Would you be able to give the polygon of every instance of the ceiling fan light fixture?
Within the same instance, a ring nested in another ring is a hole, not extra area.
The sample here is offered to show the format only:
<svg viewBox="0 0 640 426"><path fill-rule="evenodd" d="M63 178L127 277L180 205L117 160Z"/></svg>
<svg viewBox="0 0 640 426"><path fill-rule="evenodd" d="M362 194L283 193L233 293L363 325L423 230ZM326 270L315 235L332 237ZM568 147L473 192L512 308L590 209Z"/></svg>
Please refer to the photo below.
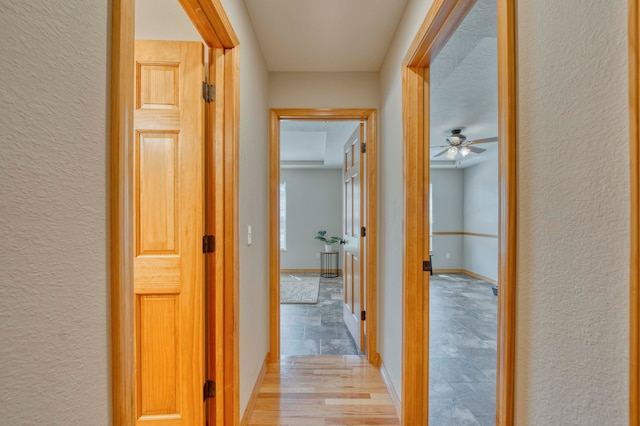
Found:
<svg viewBox="0 0 640 426"><path fill-rule="evenodd" d="M458 150L458 148L454 146L451 146L447 151L446 158L450 160L454 160L457 154Z"/></svg>
<svg viewBox="0 0 640 426"><path fill-rule="evenodd" d="M466 146L460 149L460 154L464 157L466 157L471 151L469 147Z"/></svg>
<svg viewBox="0 0 640 426"><path fill-rule="evenodd" d="M447 137L447 139L451 145L457 146L461 144L466 140L466 136L462 134L461 135L462 128L457 128L459 129L453 129L451 135Z"/></svg>

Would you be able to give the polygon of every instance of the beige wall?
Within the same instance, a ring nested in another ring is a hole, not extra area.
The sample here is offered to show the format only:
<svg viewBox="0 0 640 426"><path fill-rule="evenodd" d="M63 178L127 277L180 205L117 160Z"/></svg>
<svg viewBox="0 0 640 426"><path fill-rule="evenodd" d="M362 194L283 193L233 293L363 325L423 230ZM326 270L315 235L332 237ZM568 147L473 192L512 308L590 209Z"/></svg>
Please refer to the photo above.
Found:
<svg viewBox="0 0 640 426"><path fill-rule="evenodd" d="M243 413L267 353L269 344L269 303L268 265L269 260L268 243L269 232L268 165L268 73L243 1L233 0L221 0L240 41L240 83L239 210L239 278L240 284L239 305L240 357L239 361L240 375L240 413ZM252 226L252 245L247 244L247 226Z"/></svg>
<svg viewBox="0 0 640 426"><path fill-rule="evenodd" d="M0 18L0 96L2 100L0 166L0 422L7 425L110 425L108 287L107 156L108 2L93 0L54 0L43 2L10 1L3 2Z"/></svg>
<svg viewBox="0 0 640 426"><path fill-rule="evenodd" d="M402 135L401 62L413 38L433 1L410 0L407 4L403 17L387 54L380 73L380 117L381 141L379 153L379 239L378 244L379 266L378 292L379 314L379 351L384 364L397 391L401 392L402 332L402 266L403 236Z"/></svg>
<svg viewBox="0 0 640 426"><path fill-rule="evenodd" d="M625 0L602 2L539 0L518 0L519 119L518 124L518 268L516 364L516 424L619 425L627 424L628 340L628 287L629 233L627 65ZM381 354L396 388L401 390L400 371L402 209L401 144L401 86L400 63L431 2L410 1L381 73L381 122L383 145L381 156L381 315L385 320L380 329Z"/></svg>
<svg viewBox="0 0 640 426"><path fill-rule="evenodd" d="M552 424L563 418L563 423L572 425L627 424L628 367L629 207L627 44L627 0L599 2L539 0L519 0L518 4L519 92L518 206L519 264L517 302L516 424Z"/></svg>
<svg viewBox="0 0 640 426"><path fill-rule="evenodd" d="M626 424L628 360L628 142L626 0L590 1L518 0L519 77L518 226L519 244L516 405L516 424ZM9 0L0 15L1 97L7 106L0 117L3 134L0 175L0 283L0 385L2 393L0 416L6 424L110 424L107 217L108 7L104 2L70 0L33 3ZM432 1L410 0L380 75L379 87L376 74L267 74L242 1L227 0L222 1L242 42L240 178L240 406L243 411L267 350L268 329L267 238L267 107L380 107L380 318L380 351L395 387L401 390L401 311L402 195L400 61ZM253 225L253 246L246 246L246 225Z"/></svg>
<svg viewBox="0 0 640 426"><path fill-rule="evenodd" d="M274 108L377 108L379 101L378 73L366 72L324 72L320 73L306 72L271 72L269 79L269 107Z"/></svg>

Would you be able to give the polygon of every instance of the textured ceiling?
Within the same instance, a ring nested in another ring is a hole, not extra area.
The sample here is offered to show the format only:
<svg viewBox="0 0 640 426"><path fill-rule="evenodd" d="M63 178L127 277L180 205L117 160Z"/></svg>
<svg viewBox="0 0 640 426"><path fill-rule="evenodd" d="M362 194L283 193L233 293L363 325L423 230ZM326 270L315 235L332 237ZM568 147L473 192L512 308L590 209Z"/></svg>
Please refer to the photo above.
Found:
<svg viewBox="0 0 640 426"><path fill-rule="evenodd" d="M496 0L479 0L431 65L430 120L430 138L432 165L467 167L482 161L483 157L488 158L491 150L497 149L497 143L483 144L477 146L487 149L487 154L469 154L459 165L443 156L433 159L433 157L444 149L439 146L446 145L446 139L452 128L464 128L463 133L470 140L497 136L498 124L497 93L497 46L496 23Z"/></svg>
<svg viewBox="0 0 640 426"><path fill-rule="evenodd" d="M382 63L406 4L405 0L245 0L260 46L270 71L328 72L359 71L378 71L381 67Z"/></svg>

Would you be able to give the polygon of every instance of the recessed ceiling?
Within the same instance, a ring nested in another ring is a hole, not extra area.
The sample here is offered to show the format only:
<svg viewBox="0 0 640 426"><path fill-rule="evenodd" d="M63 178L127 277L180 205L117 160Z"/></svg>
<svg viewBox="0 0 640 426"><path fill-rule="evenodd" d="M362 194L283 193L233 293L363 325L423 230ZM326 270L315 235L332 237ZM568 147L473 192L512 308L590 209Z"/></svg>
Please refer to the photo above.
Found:
<svg viewBox="0 0 640 426"><path fill-rule="evenodd" d="M382 63L405 7L407 0L245 0L249 14L269 71L318 72L337 72L378 71L381 67Z"/></svg>
<svg viewBox="0 0 640 426"><path fill-rule="evenodd" d="M343 146L359 125L359 121L281 120L280 129L280 156L282 168L334 168L341 169L343 160Z"/></svg>

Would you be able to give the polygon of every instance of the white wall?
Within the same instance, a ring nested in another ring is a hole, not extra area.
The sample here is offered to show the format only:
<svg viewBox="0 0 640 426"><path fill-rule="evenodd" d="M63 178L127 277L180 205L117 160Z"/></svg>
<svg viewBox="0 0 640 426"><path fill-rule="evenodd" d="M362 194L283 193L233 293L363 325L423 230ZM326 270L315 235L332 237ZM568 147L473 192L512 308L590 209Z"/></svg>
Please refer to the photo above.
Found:
<svg viewBox="0 0 640 426"><path fill-rule="evenodd" d="M240 288L239 301L240 361L240 415L244 412L269 347L269 261L268 238L269 229L268 152L269 141L268 136L268 72L247 12L244 2L236 0L221 0L240 42L240 77L239 216L239 281ZM252 245L247 245L247 228L252 225Z"/></svg>
<svg viewBox="0 0 640 426"><path fill-rule="evenodd" d="M432 233L445 232L462 232L463 228L464 196L464 174L463 169L430 169L430 176L432 191ZM437 270L448 269L463 269L463 235L432 235L433 268ZM448 253L450 258L446 259Z"/></svg>
<svg viewBox="0 0 640 426"><path fill-rule="evenodd" d="M515 424L620 425L628 423L628 318L629 208L627 75L626 0L599 2L539 0L518 0L518 193L518 254ZM410 0L381 72L381 122L383 145L381 156L381 304L380 351L395 388L401 390L401 272L402 258L401 61L432 1Z"/></svg>
<svg viewBox="0 0 640 426"><path fill-rule="evenodd" d="M628 373L629 211L628 134L627 1L586 2L578 0L518 0L518 66L519 73L518 134L518 248L516 398L516 424L555 424L560 418L565 425L628 424Z"/></svg>
<svg viewBox="0 0 640 426"><path fill-rule="evenodd" d="M324 244L314 238L318 230L327 230L327 236L343 236L342 215L342 171L338 169L281 169L281 182L286 182L286 197L287 201L286 216L286 251L280 251L280 269L320 269L320 260L316 257L320 251L324 251ZM340 249L339 245L335 244L334 249Z"/></svg>
<svg viewBox="0 0 640 426"><path fill-rule="evenodd" d="M3 104L0 125L3 134L0 151L0 411L1 423L9 425L110 425L108 288L107 155L108 100L107 95L109 2L93 0L53 0L45 2L9 1L3 2L0 18L0 98Z"/></svg>
<svg viewBox="0 0 640 426"><path fill-rule="evenodd" d="M464 252L463 269L497 281L498 263L498 218L499 214L498 185L498 162L495 150L486 161L464 169L464 224L463 229L465 233L463 240ZM470 235L465 234L470 233L491 235L495 237Z"/></svg>

